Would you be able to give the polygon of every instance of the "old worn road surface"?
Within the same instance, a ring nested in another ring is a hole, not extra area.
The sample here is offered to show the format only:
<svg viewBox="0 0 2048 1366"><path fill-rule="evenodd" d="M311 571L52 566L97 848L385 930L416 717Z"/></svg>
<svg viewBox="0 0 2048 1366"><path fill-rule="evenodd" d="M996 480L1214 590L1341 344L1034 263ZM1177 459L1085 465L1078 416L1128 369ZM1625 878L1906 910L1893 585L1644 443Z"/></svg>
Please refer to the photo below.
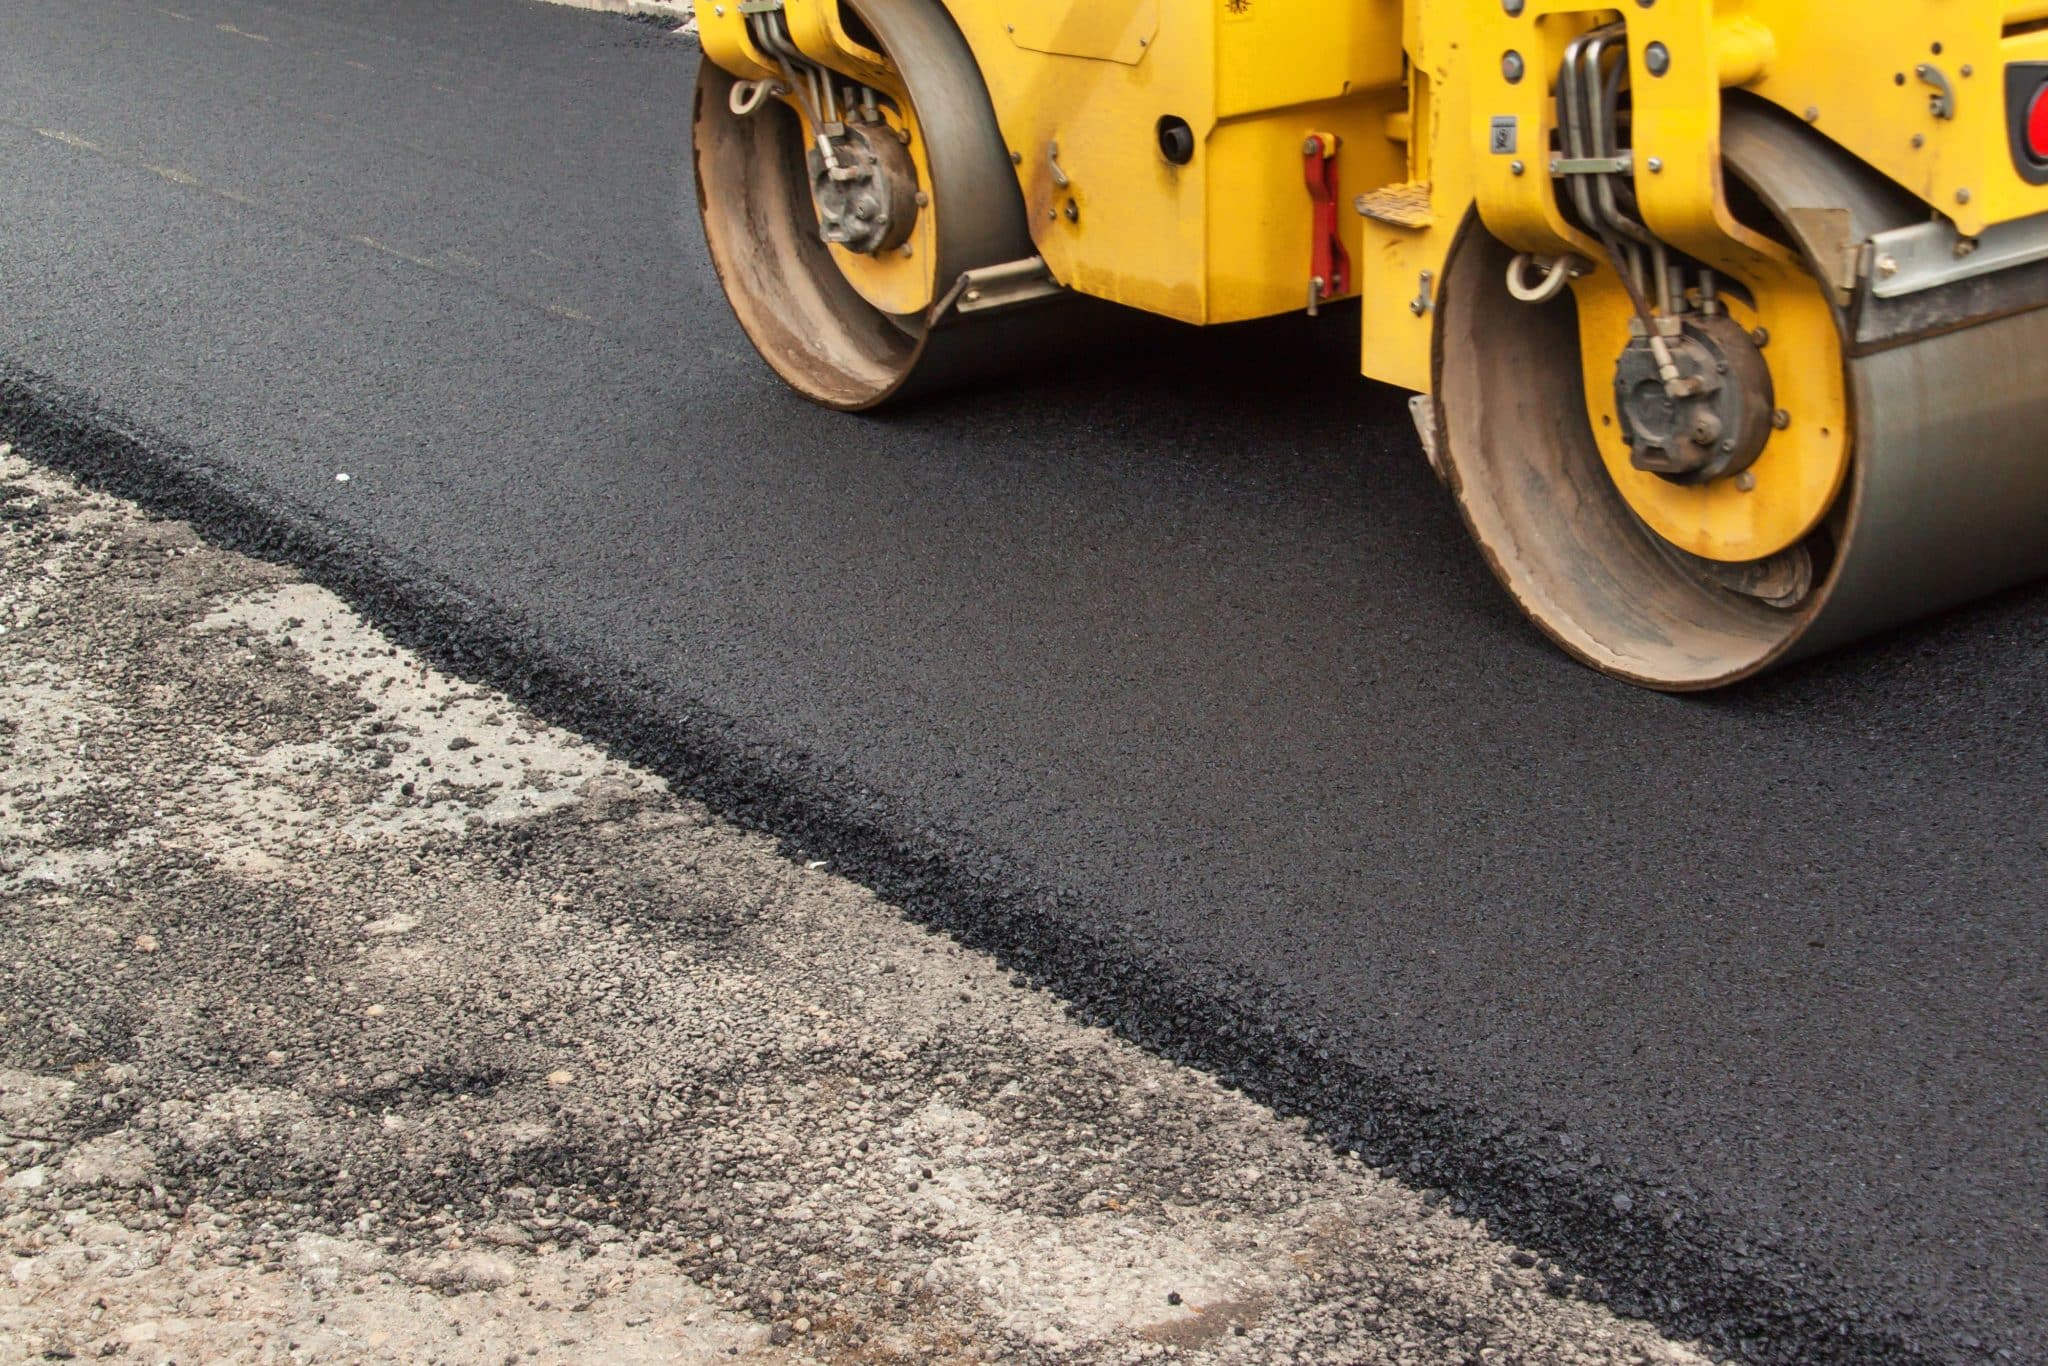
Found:
<svg viewBox="0 0 2048 1366"><path fill-rule="evenodd" d="M1600 1288L1306 1133L1306 1125L1066 1013L1059 997L894 909L816 860L799 861L485 687L442 674L292 570L201 542L194 530L30 464L0 441L0 1362L126 1357L131 1366L973 1366L1259 1366L1276 1360L1378 1366L1539 1362L1549 1366L1704 1366L1702 1354L1598 1303Z"/></svg>
<svg viewBox="0 0 2048 1366"><path fill-rule="evenodd" d="M2048 1338L2048 961L2046 594L2026 591L1733 694L1687 701L1632 692L1568 665L1518 620L1469 548L1401 422L1399 397L1352 379L1350 317L1204 336L1164 331L1114 355L884 419L831 417L785 395L743 346L697 244L685 164L694 51L655 27L503 0L8 0L0 9L0 347L7 431L35 451L243 546L294 560L444 663L501 685L1063 992L1088 1015L1324 1125L1341 1143L1606 1283L1617 1306L1753 1357L2041 1357Z"/></svg>

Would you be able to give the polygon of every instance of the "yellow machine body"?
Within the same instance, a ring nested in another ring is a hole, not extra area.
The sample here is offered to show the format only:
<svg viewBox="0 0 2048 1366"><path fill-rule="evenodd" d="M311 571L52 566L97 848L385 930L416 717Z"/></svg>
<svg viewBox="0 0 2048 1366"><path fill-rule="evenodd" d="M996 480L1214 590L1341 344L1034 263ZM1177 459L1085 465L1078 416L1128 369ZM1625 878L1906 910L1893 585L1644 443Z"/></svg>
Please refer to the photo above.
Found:
<svg viewBox="0 0 2048 1366"><path fill-rule="evenodd" d="M1721 90L1742 87L1791 111L1974 235L1989 225L2048 211L2048 190L2023 182L2006 152L2005 102L1995 87L2007 62L2048 59L2048 0L1904 0L1850 21L1817 0L1673 0L1616 10L1565 0L1528 0L1515 15L1499 0L945 0L981 67L1030 212L1032 237L1056 281L1079 292L1196 324L1239 321L1303 308L1310 274L1311 222L1300 151L1308 134L1335 134L1344 211L1339 218L1364 306L1364 374L1422 392L1430 388L1428 302L1464 214L1476 203L1493 232L1532 251L1585 247L1558 210L1555 183L1532 152L1520 177L1488 146L1493 117L1515 117L1523 149L1544 145L1552 126L1549 80L1570 38L1608 18L1626 19L1637 55L1659 41L1674 55L1668 74L1634 84L1640 148L1663 162L1651 214L1681 242L1725 233L1717 133ZM776 70L747 40L740 0L699 5L700 37L711 60L742 77L771 78ZM782 0L800 46L836 63L860 45L846 36L836 0ZM1162 116L1186 120L1200 149L1181 167L1159 156L1151 131ZM1926 68L1950 84L1954 117L1934 117ZM1352 199L1383 191L1388 217L1357 213ZM1518 53L1525 75L1509 82L1501 64Z"/></svg>
<svg viewBox="0 0 2048 1366"><path fill-rule="evenodd" d="M1919 448L1948 438L1960 419L1859 385L1902 364L1978 367L2048 331L2048 268L2009 309L1996 274L1875 340L1854 334L1878 279L1896 269L1951 284L1939 266L1873 256L1873 229L1939 228L1938 254L1976 252L2024 266L2048 260L2048 148L2025 169L2007 73L2036 72L2048 91L2048 0L1893 0L1878 14L1807 0L1252 0L698 0L703 52L744 101L757 83L801 112L790 73L811 63L880 91L924 185L935 176L911 114L916 72L898 71L875 33L919 5L943 16L946 43L963 42L1020 192L1033 269L1059 288L1195 324L1228 323L1358 299L1364 375L1417 392L1424 443L1452 450L1441 467L1496 569L1544 628L1603 669L1657 686L1709 686L1764 667L1804 634L1816 641L1848 631L1765 625L1707 602L1640 613L1620 598L1581 601L1592 583L1668 571L1649 560L1589 569L1552 604L1511 566L1534 534L1490 526L1470 481L1515 481L1511 466L1476 475L1470 450L1508 439L1473 427L1475 406L1500 404L1553 359L1505 375L1451 352L1488 349L1487 323L1446 319L1448 275L1471 232L1512 255L1502 310L1534 267L1575 323L1550 349L1580 353L1567 381L1581 407L1565 418L1627 506L1615 536L1647 527L1673 565L1780 606L1832 594L1876 464L1925 464ZM1633 337L1656 352L1674 402L1686 393L1664 350L1703 312L1766 360L1748 415L1768 414L1772 431L1745 447L1739 474L1694 478L1644 467L1620 357ZM939 265L932 223L959 211L942 184L907 244L857 259L836 245L830 252L862 299L900 320L917 317L915 349L846 392L887 397L979 278ZM1574 158L1559 151L1568 71L1618 91L1624 157ZM1984 394L2009 496L2048 499L2020 451L2038 417L2030 381ZM2048 549L2031 522L1997 569L1956 573L1929 603L2030 572ZM1608 214L1590 231L1577 175L1623 186L1625 253ZM1545 574L1572 578L1575 556L1603 557L1558 532ZM1808 588L1773 599L1758 579L1808 574L1786 556L1817 565ZM820 402L867 406L802 379L815 360L777 366ZM1905 509L1880 517L1938 541L1933 518ZM1453 401L1440 391L1453 370L1486 396ZM707 189L706 114L699 103L699 192ZM1970 349L1935 344L1937 334L1976 327ZM760 268L720 268L730 294ZM1568 505L1589 470L1548 491ZM1858 607L1856 632L1880 623L1884 611ZM1885 347L1907 347L1905 361L1865 361ZM1980 325L2024 311L2032 320L1997 330ZM1910 478L1878 472L1905 499ZM1692 641L1691 618L1720 622ZM1946 376L1914 374L1934 394Z"/></svg>

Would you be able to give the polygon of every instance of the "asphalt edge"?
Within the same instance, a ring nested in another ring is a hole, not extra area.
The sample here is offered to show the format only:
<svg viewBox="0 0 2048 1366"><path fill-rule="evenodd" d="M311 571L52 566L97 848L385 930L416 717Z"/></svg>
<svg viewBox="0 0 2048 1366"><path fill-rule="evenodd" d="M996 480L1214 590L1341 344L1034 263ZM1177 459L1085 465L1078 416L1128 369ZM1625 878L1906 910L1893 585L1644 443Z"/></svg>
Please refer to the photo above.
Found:
<svg viewBox="0 0 2048 1366"><path fill-rule="evenodd" d="M686 26L693 33L695 29L695 10L691 0L543 0L543 2L570 7L642 18L672 21Z"/></svg>
<svg viewBox="0 0 2048 1366"><path fill-rule="evenodd" d="M1593 1300L1723 1356L1762 1362L1917 1362L1943 1359L1877 1306L1848 1304L1826 1292L1825 1274L1738 1238L1719 1240L1680 1195L1562 1155L1550 1139L1431 1095L1427 1074L1382 1072L1337 1052L1338 1042L1285 1026L1279 1009L1251 1010L1221 987L1166 970L1135 942L1075 938L1074 895L1034 885L999 854L927 826L908 838L892 834L886 799L811 766L689 699L671 697L621 664L599 668L560 659L511 614L387 553L351 546L311 508L294 505L52 378L0 359L0 435L27 459L181 521L218 546L286 565L338 595L398 641L456 676L500 690L540 716L655 774L733 823L773 836L790 858L822 859L917 920L995 958L1017 984L1055 991L1073 1014L1173 1062L1203 1070L1403 1183L1486 1223L1493 1234L1555 1260L1554 1290Z"/></svg>

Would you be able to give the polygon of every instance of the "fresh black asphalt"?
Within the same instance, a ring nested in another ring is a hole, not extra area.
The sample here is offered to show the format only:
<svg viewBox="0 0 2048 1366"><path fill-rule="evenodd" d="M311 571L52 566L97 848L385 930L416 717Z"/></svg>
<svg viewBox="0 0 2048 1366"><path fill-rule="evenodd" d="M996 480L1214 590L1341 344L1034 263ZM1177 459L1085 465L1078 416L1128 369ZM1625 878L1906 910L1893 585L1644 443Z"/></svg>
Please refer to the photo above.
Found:
<svg viewBox="0 0 2048 1366"><path fill-rule="evenodd" d="M0 434L244 545L297 559L443 658L501 681L1068 995L1083 1012L1238 1083L1585 1272L1584 1292L1755 1358L2041 1358L2048 1349L2048 815L2048 591L2025 590L1731 693L1686 701L1630 690L1568 664L1522 622L1484 571L1406 429L1402 397L1355 378L1355 314L1204 333L1158 326L1134 345L885 418L831 416L785 394L745 347L701 253L686 172L693 49L654 26L509 0L6 0L0 28Z"/></svg>

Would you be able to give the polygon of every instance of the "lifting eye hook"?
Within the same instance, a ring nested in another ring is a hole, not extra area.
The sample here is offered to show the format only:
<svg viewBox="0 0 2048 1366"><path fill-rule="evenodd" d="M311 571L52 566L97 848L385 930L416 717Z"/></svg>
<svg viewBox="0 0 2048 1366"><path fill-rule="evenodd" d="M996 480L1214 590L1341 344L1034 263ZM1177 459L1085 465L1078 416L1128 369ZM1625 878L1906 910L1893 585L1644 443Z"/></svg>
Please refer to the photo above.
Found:
<svg viewBox="0 0 2048 1366"><path fill-rule="evenodd" d="M1590 272L1591 264L1571 253L1553 257L1522 253L1510 261L1505 282L1511 295L1519 302L1530 304L1546 303L1558 296L1569 282ZM1528 270L1532 265L1543 272L1542 277L1533 285L1528 282Z"/></svg>
<svg viewBox="0 0 2048 1366"><path fill-rule="evenodd" d="M729 95L729 109L736 117L745 117L753 113L768 97L782 93L785 89L779 82L769 79L755 81L742 79L734 82Z"/></svg>

